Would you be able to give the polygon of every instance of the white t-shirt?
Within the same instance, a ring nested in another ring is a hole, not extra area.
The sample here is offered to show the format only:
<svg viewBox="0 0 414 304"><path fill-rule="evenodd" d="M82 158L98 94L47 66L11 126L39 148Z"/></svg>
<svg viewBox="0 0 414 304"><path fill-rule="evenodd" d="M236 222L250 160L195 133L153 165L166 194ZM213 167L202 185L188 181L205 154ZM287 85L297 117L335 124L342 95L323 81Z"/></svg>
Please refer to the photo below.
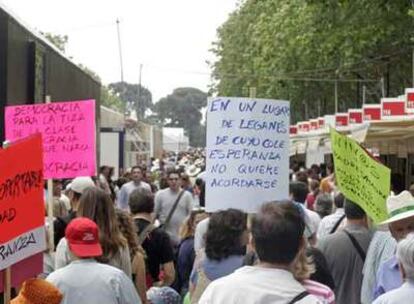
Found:
<svg viewBox="0 0 414 304"><path fill-rule="evenodd" d="M319 225L321 220L319 215L315 212L306 208L305 207L306 214L310 221L308 223L312 232L312 234L316 234L318 230Z"/></svg>
<svg viewBox="0 0 414 304"><path fill-rule="evenodd" d="M199 304L220 304L224 303L229 304L249 303L256 304L285 304L306 290L299 282L295 280L292 274L288 271L280 269L259 267L255 266L244 266L233 273L227 276L214 281L210 284L200 299ZM297 301L296 304L322 304L322 302L312 295L308 295L301 300Z"/></svg>
<svg viewBox="0 0 414 304"><path fill-rule="evenodd" d="M54 285L62 292L63 296L62 304L82 303L95 304L137 304L142 303L131 280L120 270L111 266L98 263L91 259L75 261L63 268L57 270L48 276L46 280L50 282Z"/></svg>
<svg viewBox="0 0 414 304"><path fill-rule="evenodd" d="M209 220L209 216L198 223L195 230L194 243L194 249L196 253L205 247L205 235L208 229Z"/></svg>
<svg viewBox="0 0 414 304"><path fill-rule="evenodd" d="M193 202L192 195L188 191L182 190L184 191L173 214L167 227L165 227L165 230L169 235L173 242L178 244L180 240L179 235L179 229L187 217L190 215L193 208ZM179 191L175 192L168 188L167 189L161 190L157 192L154 199L155 203L154 211L157 217L163 225L166 220L180 192Z"/></svg>

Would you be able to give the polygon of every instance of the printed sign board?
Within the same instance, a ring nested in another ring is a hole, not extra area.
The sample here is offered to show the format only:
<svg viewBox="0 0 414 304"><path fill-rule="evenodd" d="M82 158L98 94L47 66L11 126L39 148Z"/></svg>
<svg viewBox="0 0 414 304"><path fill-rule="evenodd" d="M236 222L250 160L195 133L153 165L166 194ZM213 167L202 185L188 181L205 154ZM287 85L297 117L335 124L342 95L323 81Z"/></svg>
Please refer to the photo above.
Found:
<svg viewBox="0 0 414 304"><path fill-rule="evenodd" d="M378 162L370 155L354 140L331 129L330 131L332 148L334 160L336 182L340 190L345 197L358 204L373 219L375 223L379 223L387 219L386 199L390 193L390 169Z"/></svg>
<svg viewBox="0 0 414 304"><path fill-rule="evenodd" d="M86 101L62 102L55 102L46 104L26 105L10 106L6 108L5 118L6 126L6 139L12 141L19 139L38 132L42 134L44 157L44 175L46 179L59 178L73 178L79 176L92 176L96 175L95 129L95 100L84 100Z"/></svg>
<svg viewBox="0 0 414 304"><path fill-rule="evenodd" d="M0 150L0 269L6 268L13 264L39 252L43 251L46 247L44 223L45 214L43 192L43 160L41 135L38 134L11 144L7 149Z"/></svg>
<svg viewBox="0 0 414 304"><path fill-rule="evenodd" d="M290 110L289 101L284 101L244 98L217 97L209 99L207 118L207 145L206 208L208 212L230 208L237 208L249 212L256 212L262 203L269 201L288 198L289 150L289 130Z"/></svg>

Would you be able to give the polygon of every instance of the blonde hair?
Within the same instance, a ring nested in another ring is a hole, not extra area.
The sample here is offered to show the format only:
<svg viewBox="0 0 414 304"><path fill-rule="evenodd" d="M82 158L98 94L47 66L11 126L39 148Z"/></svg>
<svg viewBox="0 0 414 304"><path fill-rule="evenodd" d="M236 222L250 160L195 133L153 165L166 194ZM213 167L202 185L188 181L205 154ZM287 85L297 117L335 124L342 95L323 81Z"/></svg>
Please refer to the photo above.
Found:
<svg viewBox="0 0 414 304"><path fill-rule="evenodd" d="M292 273L296 280L301 281L302 281L309 278L311 274L315 273L315 265L312 258L306 256L306 247L299 252L292 266Z"/></svg>
<svg viewBox="0 0 414 304"><path fill-rule="evenodd" d="M208 216L204 211L198 210L193 210L180 227L179 234L180 238L183 240L190 237L194 236L195 230L196 225L202 220Z"/></svg>

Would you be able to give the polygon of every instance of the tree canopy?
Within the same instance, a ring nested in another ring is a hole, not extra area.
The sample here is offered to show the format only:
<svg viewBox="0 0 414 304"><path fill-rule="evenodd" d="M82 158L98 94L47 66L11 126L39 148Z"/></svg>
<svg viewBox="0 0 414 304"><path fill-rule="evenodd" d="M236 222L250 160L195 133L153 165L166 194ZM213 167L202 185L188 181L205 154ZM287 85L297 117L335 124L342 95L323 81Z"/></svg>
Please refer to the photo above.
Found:
<svg viewBox="0 0 414 304"><path fill-rule="evenodd" d="M386 97L400 95L405 87L410 87L412 72L411 73L414 21L411 1L405 0L385 1L381 0L245 0L239 3L238 7L218 30L218 39L213 45L212 51L219 59L212 65L213 79L213 91L220 95L229 96L247 96L249 87L256 87L257 97L286 99L291 101L292 117L294 121L334 112L334 83L338 80L339 111L345 111L349 108L362 106L362 85L367 87L367 102L377 103L382 94L382 83L384 84Z"/></svg>
<svg viewBox="0 0 414 304"><path fill-rule="evenodd" d="M154 105L153 110L156 114L152 116L152 120L166 127L182 127L189 137L190 145L194 147L201 147L205 146L205 126L201 124L202 115L201 110L202 108L207 106L207 94L196 88L178 88L173 91L173 93L161 99Z"/></svg>
<svg viewBox="0 0 414 304"><path fill-rule="evenodd" d="M145 114L147 110L152 109L153 105L152 100L152 93L146 88L137 84L132 84L125 82L117 82L109 84L109 89L115 93L126 105L126 110L129 112L135 111L136 115L139 120L143 120L145 118Z"/></svg>

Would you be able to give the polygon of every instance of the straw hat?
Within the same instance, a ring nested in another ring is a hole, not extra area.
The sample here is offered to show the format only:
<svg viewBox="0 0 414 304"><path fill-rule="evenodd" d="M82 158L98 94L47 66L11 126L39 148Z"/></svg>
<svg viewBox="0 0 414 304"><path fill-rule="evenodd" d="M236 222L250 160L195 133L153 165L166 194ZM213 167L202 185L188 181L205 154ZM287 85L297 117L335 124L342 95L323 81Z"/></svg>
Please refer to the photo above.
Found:
<svg viewBox="0 0 414 304"><path fill-rule="evenodd" d="M18 296L12 300L11 299L11 304L58 304L62 302L63 296L59 290L55 286L48 282L44 280L40 279L27 279L23 284L23 286Z"/></svg>
<svg viewBox="0 0 414 304"><path fill-rule="evenodd" d="M387 207L389 218L385 221L380 224L388 224L394 222L414 216L414 197L407 191L402 191L399 195L393 196L389 196L387 199Z"/></svg>
<svg viewBox="0 0 414 304"><path fill-rule="evenodd" d="M195 177L196 176L201 172L201 168L198 167L194 165L190 165L186 171L186 174L191 177Z"/></svg>

